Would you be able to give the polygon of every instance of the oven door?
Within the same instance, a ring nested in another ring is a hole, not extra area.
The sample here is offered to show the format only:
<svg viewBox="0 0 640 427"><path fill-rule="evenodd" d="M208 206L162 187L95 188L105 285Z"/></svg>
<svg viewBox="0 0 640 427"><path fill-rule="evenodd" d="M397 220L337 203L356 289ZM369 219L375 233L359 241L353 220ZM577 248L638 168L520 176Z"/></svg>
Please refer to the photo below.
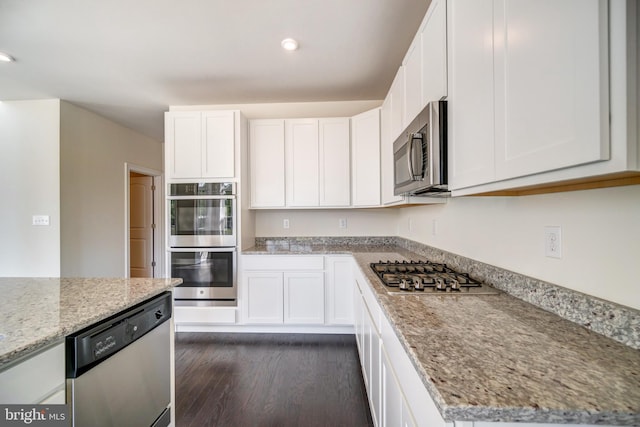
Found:
<svg viewBox="0 0 640 427"><path fill-rule="evenodd" d="M190 196L169 197L170 228L169 233L169 247L232 247L236 245L236 226L235 221L236 207L235 196Z"/></svg>
<svg viewBox="0 0 640 427"><path fill-rule="evenodd" d="M234 305L237 297L236 274L237 263L235 249L209 249L201 251L197 249L186 249L184 250L171 250L171 277L183 279L183 283L174 289L174 295L177 305L203 305L201 304L186 304L190 302L203 302L207 301L212 305Z"/></svg>

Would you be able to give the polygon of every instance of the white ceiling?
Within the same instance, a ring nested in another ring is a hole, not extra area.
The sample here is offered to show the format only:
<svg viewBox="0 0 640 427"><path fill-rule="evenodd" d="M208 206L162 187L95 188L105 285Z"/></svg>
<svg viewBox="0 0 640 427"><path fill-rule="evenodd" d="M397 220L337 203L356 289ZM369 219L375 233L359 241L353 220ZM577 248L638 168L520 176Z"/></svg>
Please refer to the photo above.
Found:
<svg viewBox="0 0 640 427"><path fill-rule="evenodd" d="M383 99L431 0L0 0L0 49L16 58L16 63L0 63L0 100L62 98L158 140L163 140L163 113L171 105L225 104L279 102L368 100ZM298 52L288 52L281 49L280 40L291 36L301 43Z"/></svg>

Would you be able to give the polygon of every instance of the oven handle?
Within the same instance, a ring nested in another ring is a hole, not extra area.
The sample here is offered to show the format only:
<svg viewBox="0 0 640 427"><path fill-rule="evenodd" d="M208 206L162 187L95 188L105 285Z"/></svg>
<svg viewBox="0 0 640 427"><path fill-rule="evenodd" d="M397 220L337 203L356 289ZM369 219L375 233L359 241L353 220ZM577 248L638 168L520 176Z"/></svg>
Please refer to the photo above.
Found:
<svg viewBox="0 0 640 427"><path fill-rule="evenodd" d="M198 196L168 196L167 199L170 200L223 200L234 199L237 197L234 195L221 195L217 196L205 195L200 195Z"/></svg>
<svg viewBox="0 0 640 427"><path fill-rule="evenodd" d="M232 252L236 252L236 247L169 247L167 250L170 252Z"/></svg>

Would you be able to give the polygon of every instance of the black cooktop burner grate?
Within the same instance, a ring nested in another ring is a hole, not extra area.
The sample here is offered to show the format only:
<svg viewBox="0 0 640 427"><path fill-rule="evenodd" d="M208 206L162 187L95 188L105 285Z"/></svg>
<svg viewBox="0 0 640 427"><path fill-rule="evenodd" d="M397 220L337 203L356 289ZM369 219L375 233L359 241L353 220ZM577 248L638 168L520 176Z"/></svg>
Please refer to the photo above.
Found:
<svg viewBox="0 0 640 427"><path fill-rule="evenodd" d="M489 294L498 293L495 289L472 278L467 273L460 273L452 269L445 264L434 263L429 261L380 261L369 265L390 292L410 292L414 291L438 294L442 293L459 294Z"/></svg>

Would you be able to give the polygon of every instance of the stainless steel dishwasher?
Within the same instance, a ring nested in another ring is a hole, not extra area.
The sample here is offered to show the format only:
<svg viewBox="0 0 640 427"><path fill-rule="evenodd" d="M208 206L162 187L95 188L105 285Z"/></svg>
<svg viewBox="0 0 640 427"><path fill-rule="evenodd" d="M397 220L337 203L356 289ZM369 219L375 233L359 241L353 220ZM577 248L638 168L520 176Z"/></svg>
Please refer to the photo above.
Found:
<svg viewBox="0 0 640 427"><path fill-rule="evenodd" d="M67 403L71 405L72 426L77 427L167 427L170 423L170 395L171 391L170 366L170 340L171 292L165 292L66 338L66 349Z"/></svg>

